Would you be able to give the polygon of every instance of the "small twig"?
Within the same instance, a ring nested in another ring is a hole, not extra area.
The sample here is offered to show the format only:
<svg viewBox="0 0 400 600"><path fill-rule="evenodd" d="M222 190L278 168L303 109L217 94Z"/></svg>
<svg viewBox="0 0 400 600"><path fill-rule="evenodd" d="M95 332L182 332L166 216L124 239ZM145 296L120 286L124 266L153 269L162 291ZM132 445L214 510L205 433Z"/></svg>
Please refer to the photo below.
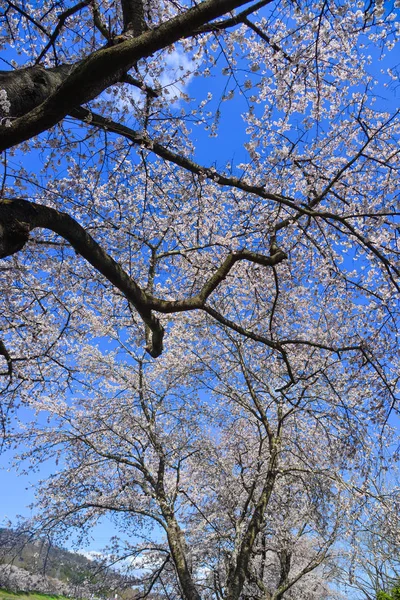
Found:
<svg viewBox="0 0 400 600"><path fill-rule="evenodd" d="M68 17L74 14L89 4L92 0L82 0L81 2L67 10L58 17L59 21L52 34L51 35L49 40L37 59L36 58L35 64L39 64L41 60L44 56L48 50L55 42L65 22Z"/></svg>

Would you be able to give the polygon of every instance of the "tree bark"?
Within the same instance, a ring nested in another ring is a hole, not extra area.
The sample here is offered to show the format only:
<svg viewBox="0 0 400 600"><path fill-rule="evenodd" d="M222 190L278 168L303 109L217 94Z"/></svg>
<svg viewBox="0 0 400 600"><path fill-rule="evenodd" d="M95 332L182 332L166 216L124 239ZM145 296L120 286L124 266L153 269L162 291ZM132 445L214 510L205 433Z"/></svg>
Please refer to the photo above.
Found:
<svg viewBox="0 0 400 600"><path fill-rule="evenodd" d="M22 116L29 112L41 104L60 87L63 82L72 72L75 66L67 64L45 70L41 65L20 69L13 71L0 71L0 90L5 90L7 98L11 105L9 113L3 112L0 105L0 117L5 118L17 118Z"/></svg>
<svg viewBox="0 0 400 600"><path fill-rule="evenodd" d="M147 28L144 17L143 0L121 0L121 5L123 14L124 28L124 32L132 32L134 36L137 36L144 32Z"/></svg>
<svg viewBox="0 0 400 600"><path fill-rule="evenodd" d="M151 344L147 349L151 356L156 358L162 353L164 330L158 319L154 316L148 305L148 300L146 294L134 280L121 267L112 257L108 255L86 231L72 218L68 214L59 212L51 208L35 204L19 199L8 199L0 201L0 259L10 255L22 249L28 240L30 231L38 227L46 228L60 235L69 242L76 251L80 254L125 295L127 299L136 309L144 322L150 329L152 333L152 339Z"/></svg>

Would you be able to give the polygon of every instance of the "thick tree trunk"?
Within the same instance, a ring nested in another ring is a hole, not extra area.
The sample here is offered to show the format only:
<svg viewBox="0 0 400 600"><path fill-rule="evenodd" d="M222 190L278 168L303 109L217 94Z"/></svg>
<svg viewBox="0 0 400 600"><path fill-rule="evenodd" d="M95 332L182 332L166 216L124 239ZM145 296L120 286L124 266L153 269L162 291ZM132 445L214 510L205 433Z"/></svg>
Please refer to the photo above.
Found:
<svg viewBox="0 0 400 600"><path fill-rule="evenodd" d="M153 485L156 491L157 499L163 516L165 521L169 548L172 557L182 593L185 600L202 600L192 577L192 572L187 559L186 545L183 533L175 517L173 506L168 499L166 494L164 485L165 465L165 458L162 447L156 440L155 447L160 456L160 460L158 469L157 480Z"/></svg>
<svg viewBox="0 0 400 600"><path fill-rule="evenodd" d="M123 15L124 27L124 31L133 33L133 35L137 36L147 29L145 21L144 16L143 0L121 0L121 4Z"/></svg>
<svg viewBox="0 0 400 600"><path fill-rule="evenodd" d="M287 583L289 579L289 575L290 571L292 555L290 551L286 549L281 549L283 550L279 553L280 569L280 579L277 586L278 590L284 587ZM278 600L283 600L286 589L286 586L282 592L278 591L275 597Z"/></svg>

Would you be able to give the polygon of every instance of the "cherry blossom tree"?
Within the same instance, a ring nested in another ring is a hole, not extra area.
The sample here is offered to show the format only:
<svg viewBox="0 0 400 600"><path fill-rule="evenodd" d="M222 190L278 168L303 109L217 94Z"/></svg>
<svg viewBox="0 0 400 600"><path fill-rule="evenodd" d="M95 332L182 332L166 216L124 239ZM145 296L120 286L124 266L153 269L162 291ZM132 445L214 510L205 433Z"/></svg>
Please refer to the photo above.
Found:
<svg viewBox="0 0 400 600"><path fill-rule="evenodd" d="M343 579L349 583L349 589L357 590L357 597L366 600L377 600L387 592L390 597L390 591L395 590L399 580L400 571L399 554L400 524L397 507L399 502L399 489L397 468L386 478L381 476L376 482L375 494L380 496L381 502L375 502L366 513L353 534L356 541L354 550L342 566L344 570Z"/></svg>
<svg viewBox="0 0 400 600"><path fill-rule="evenodd" d="M93 356L80 365L86 373L86 393L73 407L69 401L40 400L40 410L49 415L49 423L40 427L36 420L18 430L16 443L34 449L20 457L37 465L52 456L63 467L45 482L38 493L38 516L33 526L50 536L56 534L62 539L75 529L84 537L104 515L111 515L124 538L114 538L114 546L106 552L108 561L118 562L129 559L135 574L135 586L140 586L137 571L143 570L142 593L157 591L183 598L263 598L267 599L335 597L326 584L336 570L334 545L340 536L346 536L348 517L358 502L347 490L357 482L343 481L340 466L346 459L346 468L356 474L361 460L370 473L372 457L357 451L345 436L338 440L333 420L340 422L340 414L324 403L330 396L319 398L318 417L306 411L312 393L307 385L291 394L274 394L270 388L272 373L267 369L256 373L255 350L251 354L252 367L247 363L242 345L236 341L224 357L211 394L198 382L203 376L209 387L211 379L204 363L194 360L191 366L171 368L171 360L160 360L155 367L136 356L136 366L124 362L121 356L98 357L92 373ZM327 423L329 432L317 445L318 430L324 431ZM97 389L99 373L109 389ZM356 436L356 427L349 423L349 435ZM222 368L230 361L228 373ZM351 456L358 456L354 466ZM214 352L211 364L216 365Z"/></svg>
<svg viewBox="0 0 400 600"><path fill-rule="evenodd" d="M126 548L109 549L118 557L125 553L142 572L142 594L157 593L166 598L237 600L328 597L327 581L336 573L338 554L356 553L356 529L380 511L385 521L391 487L373 488L396 463L391 419L397 410L399 285L399 111L395 105L397 73L395 50L400 35L397 3L370 2L202 0L111 0L30 4L6 0L0 16L4 70L0 74L2 177L0 205L0 252L3 295L0 344L3 430L7 444L27 443L33 467L53 455L62 466L39 491L37 527L64 535L76 526L85 534L107 512L131 538ZM13 433L9 420L20 404L35 412L38 419Z"/></svg>
<svg viewBox="0 0 400 600"><path fill-rule="evenodd" d="M253 271L263 265L269 288L278 289L273 267L295 265L300 277L296 248L301 245L301 262L315 273L338 279L351 297L368 295L369 287L339 268L345 246L353 247L370 278L383 279L386 296L397 289L395 204L398 114L375 107L374 77L369 71L371 43L375 52L389 50L398 39L396 12L389 12L380 4L356 10L346 4L334 8L327 3L299 6L282 3L208 0L200 3L148 2L49 4L31 11L8 1L2 14L3 43L14 69L1 73L3 122L1 137L5 153L1 213L3 258L23 249L33 229L51 230L63 239L45 253L54 263L58 243L65 254L71 246L113 285L145 323L148 350L152 356L160 355L165 328L158 315L200 311L275 350L287 364L288 381L296 380L287 352L300 340L273 332L273 318L269 332L236 318L218 302L227 278L234 281L241 268ZM215 134L222 111L221 103L238 94L245 107L248 163L221 167L196 162L190 124ZM173 101L183 94L176 85L163 87L163 66L172 52L189 55L189 69L179 65L176 81L184 81L192 75L204 78L221 67L228 78L216 109L209 93L184 107ZM329 351L358 352L368 361L368 349L351 334L340 340L313 338L304 334L301 341ZM42 174L18 166L21 152L28 156L36 149L41 150ZM128 243L123 237L125 228L130 238L131 265L119 253ZM3 341L2 352L10 372L13 352ZM170 286L164 272L169 269L172 275ZM396 75L388 68L387 82ZM19 63L28 52L30 62ZM329 240L329 253L322 250Z"/></svg>

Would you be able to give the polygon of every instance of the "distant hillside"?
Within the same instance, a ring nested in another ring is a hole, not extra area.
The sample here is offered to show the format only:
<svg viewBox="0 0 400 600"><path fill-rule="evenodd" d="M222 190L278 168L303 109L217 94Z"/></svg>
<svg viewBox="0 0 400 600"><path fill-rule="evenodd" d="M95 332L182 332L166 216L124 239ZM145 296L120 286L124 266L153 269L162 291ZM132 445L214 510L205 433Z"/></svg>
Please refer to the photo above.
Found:
<svg viewBox="0 0 400 600"><path fill-rule="evenodd" d="M83 556L49 544L47 540L33 539L26 534L0 528L0 586L8 589L29 591L34 590L46 593L54 593L63 594L86 598L94 594L98 597L108 597L113 596L116 590L121 591L130 587L132 583L115 571L105 568L98 562L90 560Z"/></svg>

